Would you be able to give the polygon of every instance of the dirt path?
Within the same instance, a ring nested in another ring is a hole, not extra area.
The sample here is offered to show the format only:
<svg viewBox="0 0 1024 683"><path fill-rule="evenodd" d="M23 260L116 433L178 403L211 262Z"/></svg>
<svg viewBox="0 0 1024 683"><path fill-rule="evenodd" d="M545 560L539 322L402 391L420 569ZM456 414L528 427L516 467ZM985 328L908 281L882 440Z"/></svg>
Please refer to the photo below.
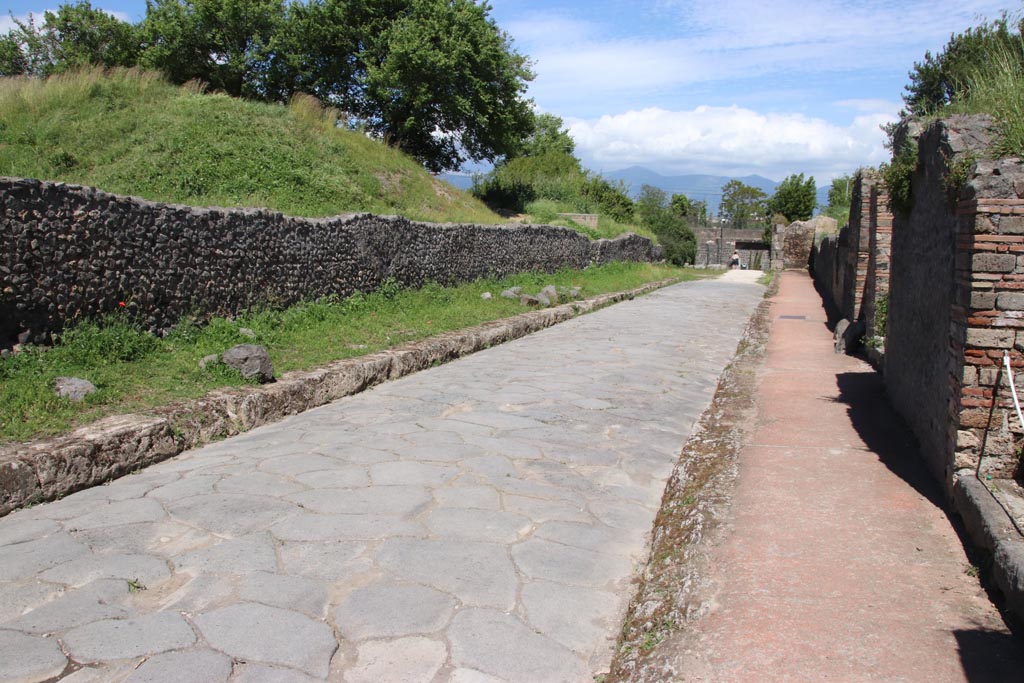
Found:
<svg viewBox="0 0 1024 683"><path fill-rule="evenodd" d="M752 430L740 448L731 504L710 502L701 510L707 537L698 551L687 551L704 573L675 588L686 604L675 609L686 621L673 627L646 660L632 666L633 675L615 679L691 683L865 682L872 681L938 683L1024 682L1024 644L1011 634L976 577L942 502L940 491L928 476L901 423L892 417L879 375L859 359L834 354L820 299L806 273L786 272L770 308L770 335L759 376Z"/></svg>

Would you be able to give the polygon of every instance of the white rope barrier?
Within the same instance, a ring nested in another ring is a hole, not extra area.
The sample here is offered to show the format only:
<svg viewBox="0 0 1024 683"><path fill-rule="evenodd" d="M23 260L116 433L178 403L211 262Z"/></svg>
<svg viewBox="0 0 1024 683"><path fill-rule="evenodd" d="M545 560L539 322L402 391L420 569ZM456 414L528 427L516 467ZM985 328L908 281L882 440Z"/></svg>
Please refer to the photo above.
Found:
<svg viewBox="0 0 1024 683"><path fill-rule="evenodd" d="M1007 351L1004 350L1004 354L1003 358L1012 395L1014 406L1021 425L1024 426L1024 416L1022 413L1016 388L1014 376L1012 371L1010 357Z"/></svg>

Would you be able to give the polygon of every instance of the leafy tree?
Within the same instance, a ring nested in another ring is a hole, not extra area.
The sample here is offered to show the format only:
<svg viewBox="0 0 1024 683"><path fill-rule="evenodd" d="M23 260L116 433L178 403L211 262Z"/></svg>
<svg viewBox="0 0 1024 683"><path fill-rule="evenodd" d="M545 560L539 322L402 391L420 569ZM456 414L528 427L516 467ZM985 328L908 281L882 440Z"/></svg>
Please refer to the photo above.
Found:
<svg viewBox="0 0 1024 683"><path fill-rule="evenodd" d="M272 55L270 47L272 38L284 21L284 0L147 0L147 15L141 26L142 39L145 46L140 61L143 65L161 70L172 82L181 83L196 79L206 82L213 88L234 96L264 98L266 88L262 88Z"/></svg>
<svg viewBox="0 0 1024 683"><path fill-rule="evenodd" d="M1024 20L1017 27L1018 36L1014 34L1005 14L1001 19L970 28L960 34L952 34L945 48L934 56L926 51L924 60L916 63L909 74L910 82L904 89L903 99L910 114L920 116L928 115L966 95L969 89L970 73L989 59L990 55L1010 46L1012 40L1017 39Z"/></svg>
<svg viewBox="0 0 1024 683"><path fill-rule="evenodd" d="M563 120L558 116L548 113L534 114L532 130L522 142L520 147L514 151L514 156L537 156L548 153L558 153L573 156L575 151L575 143L564 126Z"/></svg>
<svg viewBox="0 0 1024 683"><path fill-rule="evenodd" d="M105 67L135 66L139 51L139 43L135 27L101 10L93 8L87 0L81 0L75 4L64 4L55 12L45 11L43 25L37 26L32 16L25 22L15 20L15 28L0 39L0 75L25 74L43 76L87 65L97 65Z"/></svg>
<svg viewBox="0 0 1024 683"><path fill-rule="evenodd" d="M779 213L785 216L788 222L808 220L812 216L817 204L816 186L813 176L805 178L802 173L790 175L780 183L772 197L767 202L768 213Z"/></svg>
<svg viewBox="0 0 1024 683"><path fill-rule="evenodd" d="M834 178L828 192L828 204L824 211L825 215L836 219L840 226L848 222L852 199L853 175L847 174Z"/></svg>
<svg viewBox="0 0 1024 683"><path fill-rule="evenodd" d="M22 51L22 47L20 43L13 32L0 37L0 76L10 76L21 75L27 73L29 68L28 60Z"/></svg>
<svg viewBox="0 0 1024 683"><path fill-rule="evenodd" d="M761 189L747 185L741 181L733 179L722 187L722 198L719 210L722 218L730 221L738 228L745 228L750 226L754 223L763 221L767 210L767 196Z"/></svg>
<svg viewBox="0 0 1024 683"><path fill-rule="evenodd" d="M676 193L671 196L669 204L672 210L680 216L688 216L693 214L695 207L689 198L684 194L680 193Z"/></svg>
<svg viewBox="0 0 1024 683"><path fill-rule="evenodd" d="M521 140L531 132L534 123L530 104L524 97L527 82L533 78L527 59L512 48L510 39L489 16L490 8L486 3L478 5L471 0L408 0L400 12L379 34L366 34L370 42L359 57L365 68L361 96L351 109L364 119L366 127L413 156L433 172L459 167L467 160L490 160L515 152Z"/></svg>
<svg viewBox="0 0 1024 683"><path fill-rule="evenodd" d="M696 254L696 238L685 219L672 204L664 191L659 188L644 184L636 201L636 213L640 221L654 232L665 251L666 259L678 265L694 262ZM674 195L675 198L683 195Z"/></svg>

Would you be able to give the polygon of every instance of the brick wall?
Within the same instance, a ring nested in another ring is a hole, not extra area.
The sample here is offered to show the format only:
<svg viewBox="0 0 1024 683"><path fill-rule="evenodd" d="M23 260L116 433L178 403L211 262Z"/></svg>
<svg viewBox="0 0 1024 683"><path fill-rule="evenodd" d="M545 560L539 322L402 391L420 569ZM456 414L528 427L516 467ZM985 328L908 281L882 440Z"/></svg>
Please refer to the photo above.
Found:
<svg viewBox="0 0 1024 683"><path fill-rule="evenodd" d="M884 184L871 170L865 171L874 181L871 186L869 204L870 220L867 273L864 282L864 291L861 315L866 324L866 336L871 337L881 334L876 317L877 312L876 307L880 299L888 300L890 273L891 246L893 230L893 216L889 207L889 198Z"/></svg>

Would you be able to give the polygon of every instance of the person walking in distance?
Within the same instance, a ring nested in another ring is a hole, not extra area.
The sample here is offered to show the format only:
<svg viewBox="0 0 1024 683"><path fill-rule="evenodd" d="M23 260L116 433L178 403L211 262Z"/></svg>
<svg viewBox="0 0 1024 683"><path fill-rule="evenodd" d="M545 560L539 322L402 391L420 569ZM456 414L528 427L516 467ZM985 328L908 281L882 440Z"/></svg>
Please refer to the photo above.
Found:
<svg viewBox="0 0 1024 683"><path fill-rule="evenodd" d="M730 259L730 268L735 269L740 267L740 256L738 250L734 250Z"/></svg>

